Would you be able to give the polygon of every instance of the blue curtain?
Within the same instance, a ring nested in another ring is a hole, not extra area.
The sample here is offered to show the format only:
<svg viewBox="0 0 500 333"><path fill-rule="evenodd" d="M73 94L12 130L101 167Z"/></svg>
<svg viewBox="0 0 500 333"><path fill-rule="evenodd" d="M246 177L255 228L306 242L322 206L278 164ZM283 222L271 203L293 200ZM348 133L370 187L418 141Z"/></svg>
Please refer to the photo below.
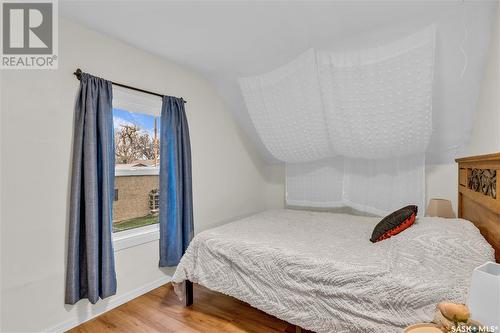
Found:
<svg viewBox="0 0 500 333"><path fill-rule="evenodd" d="M191 155L188 125L184 108L184 99L165 96L162 103L160 138L160 180L159 209L160 235L160 267L167 267L177 265L188 246L193 236L192 176L191 171Z"/></svg>
<svg viewBox="0 0 500 333"><path fill-rule="evenodd" d="M114 149L112 107L112 86L111 82L84 73L81 77L80 86L75 108L75 113L70 211L66 290L65 304L73 304L86 297L93 304L97 302L99 298L104 298L116 294L116 280L112 239L112 208L114 188Z"/></svg>

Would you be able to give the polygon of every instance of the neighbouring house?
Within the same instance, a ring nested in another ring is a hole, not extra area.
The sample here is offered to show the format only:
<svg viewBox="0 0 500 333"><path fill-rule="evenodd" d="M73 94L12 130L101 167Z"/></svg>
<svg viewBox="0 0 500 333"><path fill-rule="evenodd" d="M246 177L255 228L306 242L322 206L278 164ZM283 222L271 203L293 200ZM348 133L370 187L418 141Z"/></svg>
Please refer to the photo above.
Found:
<svg viewBox="0 0 500 333"><path fill-rule="evenodd" d="M156 212L151 210L153 209L150 204L150 195L152 191L157 191L159 184L158 168L154 166L155 160L139 160L129 164L117 164L115 171L115 195L113 207L113 223L149 215Z"/></svg>

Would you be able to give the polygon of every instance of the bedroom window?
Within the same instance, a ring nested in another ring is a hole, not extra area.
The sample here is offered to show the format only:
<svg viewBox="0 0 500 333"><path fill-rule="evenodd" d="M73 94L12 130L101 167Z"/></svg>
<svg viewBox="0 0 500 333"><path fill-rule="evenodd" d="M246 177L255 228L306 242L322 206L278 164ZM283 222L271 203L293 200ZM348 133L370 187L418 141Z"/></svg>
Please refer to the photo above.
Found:
<svg viewBox="0 0 500 333"><path fill-rule="evenodd" d="M159 137L160 125L161 99L114 87L113 92L113 115L115 154L115 185L113 207L113 220L112 229L114 234L115 250L135 245L158 238L158 229L159 209L158 205L159 187L160 142Z"/></svg>
<svg viewBox="0 0 500 333"><path fill-rule="evenodd" d="M115 148L115 196L113 214L113 233L158 223L159 153L159 143L158 134L159 120L156 116L137 113L113 108Z"/></svg>

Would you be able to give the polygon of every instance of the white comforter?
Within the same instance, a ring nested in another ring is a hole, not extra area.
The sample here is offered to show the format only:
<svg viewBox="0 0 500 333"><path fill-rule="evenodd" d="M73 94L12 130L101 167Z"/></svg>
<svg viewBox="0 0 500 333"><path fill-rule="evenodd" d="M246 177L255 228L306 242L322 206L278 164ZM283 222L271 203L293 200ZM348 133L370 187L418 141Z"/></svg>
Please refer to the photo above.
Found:
<svg viewBox="0 0 500 333"><path fill-rule="evenodd" d="M235 297L288 322L316 332L398 332L409 324L431 320L437 303L444 300L464 303L473 268L493 258L493 250L472 223L459 219L418 218L414 225L402 233L387 240L373 244L369 241L373 228L381 219L340 214L289 210L271 210L200 233L192 241L173 277L173 283L180 283L187 279L213 290Z"/></svg>

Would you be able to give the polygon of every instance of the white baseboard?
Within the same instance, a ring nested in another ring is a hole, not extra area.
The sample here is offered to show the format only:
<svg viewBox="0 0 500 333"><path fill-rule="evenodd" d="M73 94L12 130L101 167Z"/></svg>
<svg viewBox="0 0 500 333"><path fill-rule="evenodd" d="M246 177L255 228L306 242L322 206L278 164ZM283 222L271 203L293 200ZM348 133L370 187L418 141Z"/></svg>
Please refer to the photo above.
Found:
<svg viewBox="0 0 500 333"><path fill-rule="evenodd" d="M98 303L93 306L88 306L85 313L83 315L75 313L72 314L73 318L69 319L68 320L51 327L43 331L44 332L57 333L64 332L83 323L104 313L127 302L167 283L171 281L171 276L166 276L121 295L114 296L106 303Z"/></svg>

